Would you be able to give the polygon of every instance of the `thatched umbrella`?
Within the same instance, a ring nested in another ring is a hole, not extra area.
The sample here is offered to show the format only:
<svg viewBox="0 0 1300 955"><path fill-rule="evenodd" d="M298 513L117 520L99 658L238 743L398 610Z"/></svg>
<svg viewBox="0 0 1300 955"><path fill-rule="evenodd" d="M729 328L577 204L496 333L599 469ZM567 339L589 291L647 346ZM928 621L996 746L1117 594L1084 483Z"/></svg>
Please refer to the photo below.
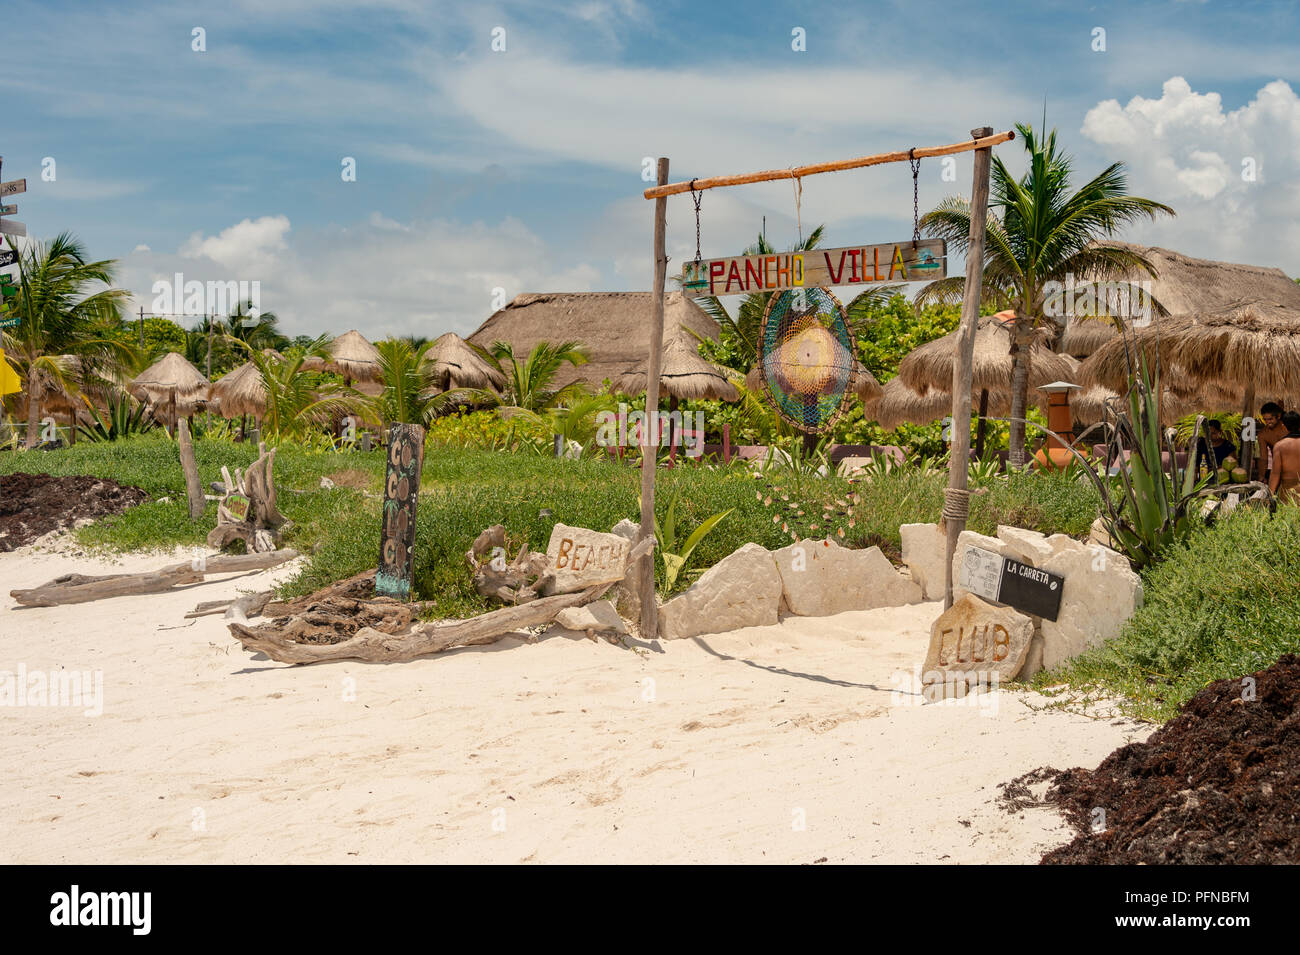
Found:
<svg viewBox="0 0 1300 955"><path fill-rule="evenodd" d="M331 359L325 368L345 377L345 386L351 387L353 381L372 382L381 380L380 357L377 348L356 330L351 330L334 339L329 347Z"/></svg>
<svg viewBox="0 0 1300 955"><path fill-rule="evenodd" d="M741 395L722 370L700 357L697 341L686 332L678 330L664 345L659 379L661 392L668 395L670 415L676 411L679 400L718 400L730 402L738 401ZM644 364L639 364L613 382L613 391L633 395L646 390L647 376ZM670 416L669 425L669 447L674 443L674 423Z"/></svg>
<svg viewBox="0 0 1300 955"><path fill-rule="evenodd" d="M453 332L448 332L436 339L424 356L431 375L442 392L458 388L504 388L507 379L500 370L488 362L463 339Z"/></svg>
<svg viewBox="0 0 1300 955"><path fill-rule="evenodd" d="M1005 319L1009 312L979 319L976 330L971 368L972 398L980 417L976 439L976 456L982 455L985 432L985 417L990 414L990 399L1010 407L1013 361L1010 350L1012 325ZM923 396L934 390L950 393L959 332L954 332L919 346L900 361L898 377L917 394ZM1051 351L1044 344L1045 330L1039 329L1029 349L1029 389L1033 390L1056 381L1073 381L1073 368L1064 357Z"/></svg>
<svg viewBox="0 0 1300 955"><path fill-rule="evenodd" d="M1191 313L1162 319L1101 347L1080 366L1081 381L1120 391L1128 389L1130 366L1142 354L1150 368L1159 360L1163 379L1179 398L1202 394L1210 387L1231 388L1241 395L1242 415L1254 415L1257 393L1280 397L1300 394L1300 309L1273 301L1240 302L1217 310Z"/></svg>
<svg viewBox="0 0 1300 955"><path fill-rule="evenodd" d="M739 399L738 391L721 370L698 355L698 344L684 333L675 335L665 343L661 361L660 390L671 397L671 407L675 408L677 399L710 399L731 402ZM638 394L646 389L647 379L645 368L641 365L623 374L613 384L615 391L626 394Z"/></svg>
<svg viewBox="0 0 1300 955"><path fill-rule="evenodd" d="M991 393L1010 390L1014 362L1009 351L1011 343L1011 327L996 316L979 319L976 331L972 364L972 393L985 390ZM950 392L959 331L955 331L915 348L900 361L898 374L910 388L922 395L933 389ZM1029 388L1033 389L1060 380L1070 380L1071 367L1063 358L1044 345L1044 332L1040 330L1030 348Z"/></svg>
<svg viewBox="0 0 1300 955"><path fill-rule="evenodd" d="M923 395L908 386L901 376L892 379L884 385L880 397L866 405L866 413L886 430L891 430L903 423L928 424L942 419L952 413L952 394L932 388ZM989 394L982 415L1004 416L1009 410L1008 392L1001 391ZM982 452L982 446L977 444L977 458Z"/></svg>
<svg viewBox="0 0 1300 955"><path fill-rule="evenodd" d="M266 404L266 387L260 371L254 363L248 362L229 372L209 386L208 397L223 418L251 415L257 420L264 415Z"/></svg>
<svg viewBox="0 0 1300 955"><path fill-rule="evenodd" d="M128 383L128 391L140 401L168 408L172 419L170 423L173 427L180 416L190 417L205 402L210 382L180 353L170 352Z"/></svg>

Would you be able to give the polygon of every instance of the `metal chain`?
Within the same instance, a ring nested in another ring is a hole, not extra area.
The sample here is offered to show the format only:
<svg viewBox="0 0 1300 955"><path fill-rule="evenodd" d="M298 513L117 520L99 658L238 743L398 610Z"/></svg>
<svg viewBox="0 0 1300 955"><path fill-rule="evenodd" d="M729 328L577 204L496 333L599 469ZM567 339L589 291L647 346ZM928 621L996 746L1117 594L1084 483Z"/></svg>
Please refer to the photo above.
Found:
<svg viewBox="0 0 1300 955"><path fill-rule="evenodd" d="M797 227L799 235L799 242L802 247L803 240L802 234L801 215L802 179L796 177L793 181L794 185L794 194L796 210L797 223Z"/></svg>
<svg viewBox="0 0 1300 955"><path fill-rule="evenodd" d="M694 190L694 178L691 182L691 191L695 214L696 236L696 249L694 262L697 267L701 264L702 260L701 253L700 228L700 212L703 192Z"/></svg>
<svg viewBox="0 0 1300 955"><path fill-rule="evenodd" d="M914 230L912 242L913 250L917 247L920 238L919 223L919 176L920 160L914 157L915 147L909 150L909 164L912 172L913 180L914 204Z"/></svg>

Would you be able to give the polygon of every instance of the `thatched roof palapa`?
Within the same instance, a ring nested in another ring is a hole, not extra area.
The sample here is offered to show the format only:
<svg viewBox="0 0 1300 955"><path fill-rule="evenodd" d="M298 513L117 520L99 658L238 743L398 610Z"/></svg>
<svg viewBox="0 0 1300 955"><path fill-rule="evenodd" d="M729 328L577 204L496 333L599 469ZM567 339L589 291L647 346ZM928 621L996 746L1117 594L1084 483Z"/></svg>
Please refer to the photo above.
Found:
<svg viewBox="0 0 1300 955"><path fill-rule="evenodd" d="M140 401L151 403L160 408L170 408L171 392L175 392L177 415L189 416L205 402L210 382L184 356L176 352L169 353L135 377L128 385L128 391Z"/></svg>
<svg viewBox="0 0 1300 955"><path fill-rule="evenodd" d="M1199 312L1162 319L1135 331L1127 342L1118 338L1099 349L1079 368L1082 380L1120 391L1128 387L1130 361L1143 354L1150 367L1159 361L1165 378L1182 386L1194 385L1197 391L1212 383L1237 389L1254 388L1256 395L1290 395L1300 393L1300 309L1275 302L1252 302L1236 303L1216 311Z"/></svg>
<svg viewBox="0 0 1300 955"><path fill-rule="evenodd" d="M1124 279L1130 282L1147 283L1160 312L1171 315L1219 311L1242 301L1269 301L1300 310L1300 288L1281 269L1196 258L1168 249L1107 240L1106 244L1141 255L1151 263L1157 274L1153 277L1142 270Z"/></svg>
<svg viewBox="0 0 1300 955"><path fill-rule="evenodd" d="M539 342L579 341L588 351L591 360L581 366L562 365L553 383L557 388L581 380L597 388L605 378L615 381L638 371L644 376L648 353L654 303L651 292L522 294L487 319L467 340L486 349L499 339L509 343L517 355L524 356ZM715 321L678 290L665 294L664 341L692 331L702 338L717 340L719 329Z"/></svg>
<svg viewBox="0 0 1300 955"><path fill-rule="evenodd" d="M886 383L878 399L865 405L865 415L887 430L892 430L903 423L923 425L938 421L952 414L953 399L950 393L932 388L923 395L913 389L899 376ZM1009 391L990 391L987 413L991 417L1002 417L1009 413ZM978 405L973 405L972 412L978 413Z"/></svg>
<svg viewBox="0 0 1300 955"><path fill-rule="evenodd" d="M453 332L448 332L435 340L425 355L430 374L442 391L458 388L503 388L506 382L505 374L488 362L463 339Z"/></svg>
<svg viewBox="0 0 1300 955"><path fill-rule="evenodd" d="M229 372L209 387L209 399L218 413L225 418L247 415L259 418L264 414L266 403L266 387L260 371L254 363L248 362Z"/></svg>
<svg viewBox="0 0 1300 955"><path fill-rule="evenodd" d="M739 399L739 392L720 369L699 356L697 340L679 328L679 332L665 343L661 362L660 385L662 393L678 399L711 399L731 402ZM647 375L644 366L638 370L627 373L614 382L614 390L626 394L638 394L647 388Z"/></svg>
<svg viewBox="0 0 1300 955"><path fill-rule="evenodd" d="M326 365L327 369L354 381L374 382L380 379L380 356L376 347L356 330L351 330L334 339L329 346L331 361Z"/></svg>
<svg viewBox="0 0 1300 955"><path fill-rule="evenodd" d="M1063 354L1079 358L1086 358L1103 345L1116 338L1120 333L1111 320L1097 317L1075 317L1068 322L1061 337L1058 350Z"/></svg>
<svg viewBox="0 0 1300 955"><path fill-rule="evenodd" d="M982 389L992 393L1010 392L1014 362L1009 352L1011 341L1011 325L995 316L979 319L976 331L972 361L972 392L977 395ZM951 392L959 330L916 347L900 361L898 375L916 394L925 395L930 389ZM1043 332L1039 330L1030 349L1029 385L1031 389L1059 380L1072 380L1072 369L1062 356L1052 352L1043 344Z"/></svg>

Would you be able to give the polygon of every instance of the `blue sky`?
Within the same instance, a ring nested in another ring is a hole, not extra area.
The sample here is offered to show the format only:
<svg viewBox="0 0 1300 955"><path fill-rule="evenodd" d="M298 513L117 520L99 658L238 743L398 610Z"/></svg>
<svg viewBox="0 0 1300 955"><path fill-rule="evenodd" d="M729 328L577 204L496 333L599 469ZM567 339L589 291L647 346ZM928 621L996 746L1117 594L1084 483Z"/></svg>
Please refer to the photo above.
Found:
<svg viewBox="0 0 1300 955"><path fill-rule="evenodd" d="M0 139L4 178L27 177L30 191L12 200L35 237L72 229L96 257L120 259L120 281L149 310L152 282L181 270L187 279L260 281L263 307L278 312L291 333L361 329L365 334L471 332L492 310L494 292L649 288L651 204L640 198L642 157L668 155L675 179L798 164L963 139L973 126L1038 122L1044 109L1085 176L1118 159L1129 163L1134 191L1174 205L1179 218L1125 235L1194 254L1300 270L1300 4L1167 1L1140 3L641 3L631 0L483 5L403 0L241 0L225 4L128 2L111 4L12 1L5 5L5 54L0 60L5 122ZM825 221L830 246L893 240L911 234L911 183L905 165L806 179L801 211L804 228ZM704 199L703 252L735 255L763 222L778 248L794 242L797 231L792 185L782 182L707 193ZM964 156L951 183L933 160L921 167L921 208L969 187L970 159ZM676 264L695 251L689 197L669 202L669 252ZM341 179L343 157L356 159L356 182ZM806 52L790 48L795 27L806 30ZM1014 142L998 150L1013 168L1020 158ZM492 51L494 29L505 29L505 52ZM205 30L206 51L192 50L194 28ZM1242 160L1254 160L1256 179L1241 179Z"/></svg>

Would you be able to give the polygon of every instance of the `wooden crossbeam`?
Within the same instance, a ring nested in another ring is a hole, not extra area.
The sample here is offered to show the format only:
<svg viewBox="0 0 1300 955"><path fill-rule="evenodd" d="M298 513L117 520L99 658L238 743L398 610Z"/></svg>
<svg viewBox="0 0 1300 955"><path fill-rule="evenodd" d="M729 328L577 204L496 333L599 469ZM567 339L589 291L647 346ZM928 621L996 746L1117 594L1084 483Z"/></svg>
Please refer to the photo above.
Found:
<svg viewBox="0 0 1300 955"><path fill-rule="evenodd" d="M1015 131L1007 131L950 145L917 148L856 158L777 170L771 170L740 175L705 178L657 186L645 190L643 194L646 199L654 199L692 191L701 191L714 188L786 179L796 179L822 173L840 171L882 164L961 153L990 147L1015 139Z"/></svg>

